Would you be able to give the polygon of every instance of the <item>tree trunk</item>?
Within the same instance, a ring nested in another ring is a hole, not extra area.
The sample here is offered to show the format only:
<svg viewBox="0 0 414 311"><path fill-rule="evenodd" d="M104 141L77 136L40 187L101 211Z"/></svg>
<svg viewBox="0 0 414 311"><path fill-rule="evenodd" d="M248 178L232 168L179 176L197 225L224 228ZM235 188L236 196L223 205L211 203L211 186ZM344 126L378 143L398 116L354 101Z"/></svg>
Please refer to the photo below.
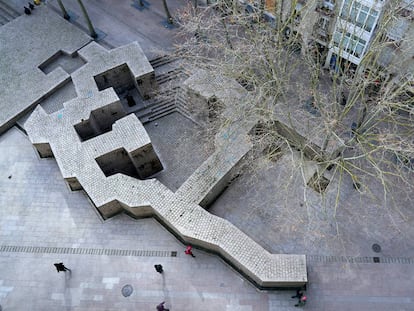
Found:
<svg viewBox="0 0 414 311"><path fill-rule="evenodd" d="M70 18L70 17L65 8L61 0L57 0L59 7L60 7L63 14L64 19L69 20Z"/></svg>
<svg viewBox="0 0 414 311"><path fill-rule="evenodd" d="M89 28L90 36L95 39L98 37L98 36L92 24L85 7L84 6L82 2L82 0L78 0L78 2L81 8L83 14L87 22L88 28Z"/></svg>

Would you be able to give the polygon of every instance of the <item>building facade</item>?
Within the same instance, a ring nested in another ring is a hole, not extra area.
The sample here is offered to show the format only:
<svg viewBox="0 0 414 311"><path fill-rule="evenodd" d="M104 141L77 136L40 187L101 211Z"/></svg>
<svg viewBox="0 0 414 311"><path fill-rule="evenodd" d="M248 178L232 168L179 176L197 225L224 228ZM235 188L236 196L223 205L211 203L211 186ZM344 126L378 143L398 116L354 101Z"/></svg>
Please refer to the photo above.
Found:
<svg viewBox="0 0 414 311"><path fill-rule="evenodd" d="M287 35L293 33L300 39L303 51L316 51L324 67L339 72L345 72L352 75L356 70L373 70L369 67L375 67L386 73L386 79L391 79L395 81L403 81L413 86L414 66L414 0L266 0L264 6L266 16L275 21L281 20L284 24L288 24ZM368 53L375 54L375 63L367 63L363 61ZM250 2L252 6L258 2Z"/></svg>

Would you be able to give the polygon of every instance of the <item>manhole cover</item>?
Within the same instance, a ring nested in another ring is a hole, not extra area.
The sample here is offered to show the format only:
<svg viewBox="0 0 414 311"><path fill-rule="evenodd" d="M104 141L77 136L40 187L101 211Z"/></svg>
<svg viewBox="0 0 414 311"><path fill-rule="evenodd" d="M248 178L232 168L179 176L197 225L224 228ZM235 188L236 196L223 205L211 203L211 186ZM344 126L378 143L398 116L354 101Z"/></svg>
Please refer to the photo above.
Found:
<svg viewBox="0 0 414 311"><path fill-rule="evenodd" d="M381 252L381 246L378 244L373 244L372 246L372 250L377 253Z"/></svg>
<svg viewBox="0 0 414 311"><path fill-rule="evenodd" d="M133 291L133 287L132 286L128 284L128 285L123 286L122 290L121 291L123 296L126 297L130 296L131 295Z"/></svg>

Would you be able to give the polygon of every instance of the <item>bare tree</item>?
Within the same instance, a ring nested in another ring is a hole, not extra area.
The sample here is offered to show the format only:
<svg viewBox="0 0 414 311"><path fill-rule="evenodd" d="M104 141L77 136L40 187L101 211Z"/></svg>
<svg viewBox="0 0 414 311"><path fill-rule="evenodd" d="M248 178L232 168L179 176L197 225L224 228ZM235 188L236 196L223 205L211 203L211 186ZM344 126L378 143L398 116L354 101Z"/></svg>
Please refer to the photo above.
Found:
<svg viewBox="0 0 414 311"><path fill-rule="evenodd" d="M186 39L179 46L178 53L188 69L195 70L200 67L215 75L219 75L237 80L249 93L249 105L234 104L233 111L242 118L255 113L260 120L252 137L258 149L266 151L260 155L269 158L278 158L281 148L295 155L295 165L300 172L305 189L312 188L322 196L330 181L336 192L325 203L333 206L332 216L334 219L342 188L349 182L356 191L378 198L378 184L382 187L383 202L393 201L396 188L408 194L413 190L414 152L414 103L410 81L400 77L396 80L386 67L380 65L380 59L385 47L391 44L385 39L389 23L398 14L399 6L391 3L382 17L375 36L357 68L345 60L345 50L340 49L347 39L346 30L337 39L339 54L332 69L325 69L326 58L292 26L299 21L293 3L285 13L281 11L282 3L274 15L278 17L276 23L270 23L264 19L262 6L254 8L247 15L245 8L236 1L224 0L206 8L188 6L180 15L182 30L181 37ZM226 126L226 117L219 117L212 123L215 127ZM314 173L309 175L306 168L310 160L315 165ZM303 193L305 204L308 190Z"/></svg>

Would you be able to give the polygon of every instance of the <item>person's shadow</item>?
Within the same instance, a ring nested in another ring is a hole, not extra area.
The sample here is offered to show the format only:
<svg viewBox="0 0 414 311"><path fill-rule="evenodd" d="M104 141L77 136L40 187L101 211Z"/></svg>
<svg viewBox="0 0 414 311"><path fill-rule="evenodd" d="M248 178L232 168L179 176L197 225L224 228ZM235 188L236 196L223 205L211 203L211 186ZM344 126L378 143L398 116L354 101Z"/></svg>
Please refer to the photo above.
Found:
<svg viewBox="0 0 414 311"><path fill-rule="evenodd" d="M65 279L64 298L64 305L67 311L69 311L71 310L72 302L72 298L70 284L71 283L72 271L70 270L65 272Z"/></svg>
<svg viewBox="0 0 414 311"><path fill-rule="evenodd" d="M164 296L164 301L166 301L169 305L170 306L171 306L170 295L168 288L167 289L166 284L165 271L161 274L162 276L162 284Z"/></svg>

